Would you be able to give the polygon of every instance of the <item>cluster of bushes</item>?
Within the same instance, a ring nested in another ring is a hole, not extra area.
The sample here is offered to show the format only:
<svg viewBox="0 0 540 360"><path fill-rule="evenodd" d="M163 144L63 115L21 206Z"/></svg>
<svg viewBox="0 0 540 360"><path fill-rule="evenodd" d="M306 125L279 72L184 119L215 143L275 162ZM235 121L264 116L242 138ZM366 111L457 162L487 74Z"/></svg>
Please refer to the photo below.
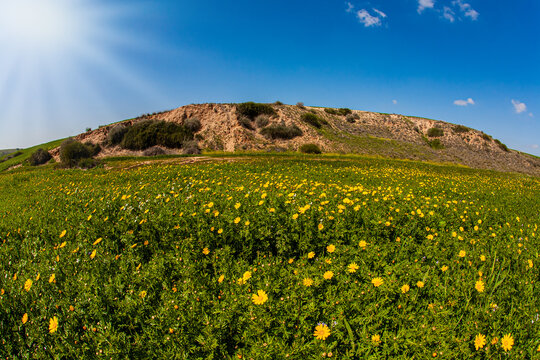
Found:
<svg viewBox="0 0 540 360"><path fill-rule="evenodd" d="M346 116L346 121L350 123L354 123L360 118L358 114L349 114L347 115Z"/></svg>
<svg viewBox="0 0 540 360"><path fill-rule="evenodd" d="M242 103L237 105L237 111L239 115L247 118L253 121L257 116L262 115L266 115L271 116L276 114L276 113L272 106L268 104L257 103L251 102Z"/></svg>
<svg viewBox="0 0 540 360"><path fill-rule="evenodd" d="M437 127L433 127L428 130L427 135L430 137L440 137L444 135L444 133L443 129Z"/></svg>
<svg viewBox="0 0 540 360"><path fill-rule="evenodd" d="M461 125L457 125L452 128L452 130L456 133L465 133L470 131L471 129L465 126Z"/></svg>
<svg viewBox="0 0 540 360"><path fill-rule="evenodd" d="M153 120L147 120L139 122L129 127L118 125L110 130L108 136L108 145L119 145L125 149L134 150L144 150L156 146L162 146L170 148L182 148L185 142L193 140L193 133L199 130L201 126L199 119L190 119L185 121L183 125L170 122Z"/></svg>
<svg viewBox="0 0 540 360"><path fill-rule="evenodd" d="M303 113L300 119L308 124L313 126L317 128L321 128L323 124L324 125L327 125L328 123L326 120L312 113Z"/></svg>
<svg viewBox="0 0 540 360"><path fill-rule="evenodd" d="M70 138L63 142L60 147L60 158L63 166L70 167L90 168L96 166L97 161L92 158L101 152L101 147L99 144L83 143Z"/></svg>
<svg viewBox="0 0 540 360"><path fill-rule="evenodd" d="M302 131L299 127L295 125L287 126L284 124L273 124L266 127L261 130L260 133L268 138L273 139L283 139L287 140L303 135Z"/></svg>
<svg viewBox="0 0 540 360"><path fill-rule="evenodd" d="M33 153L31 155L28 161L31 166L36 166L41 165L46 163L52 159L52 157L49 152L41 148L39 148Z"/></svg>
<svg viewBox="0 0 540 360"><path fill-rule="evenodd" d="M300 152L308 154L321 154L322 152L318 145L312 143L308 143L303 145L299 148Z"/></svg>
<svg viewBox="0 0 540 360"><path fill-rule="evenodd" d="M324 111L328 113L328 114L342 116L348 116L346 115L352 114L352 110L347 108L341 108L337 109L331 108L325 108Z"/></svg>

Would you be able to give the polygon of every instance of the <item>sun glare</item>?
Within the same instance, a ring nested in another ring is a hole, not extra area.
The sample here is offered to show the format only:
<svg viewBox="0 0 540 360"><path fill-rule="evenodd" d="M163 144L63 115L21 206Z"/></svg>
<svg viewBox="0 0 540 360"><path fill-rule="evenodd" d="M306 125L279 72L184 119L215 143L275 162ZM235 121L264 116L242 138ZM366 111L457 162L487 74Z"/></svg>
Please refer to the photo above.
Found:
<svg viewBox="0 0 540 360"><path fill-rule="evenodd" d="M79 28L77 19L80 15L72 3L62 0L45 1L41 0L19 0L15 1L1 1L0 6L0 36L11 45L12 50L38 52L64 50L77 35Z"/></svg>
<svg viewBox="0 0 540 360"><path fill-rule="evenodd" d="M38 139L45 136L43 132L51 128L53 122L57 128L63 128L66 133L81 131L75 120L82 109L88 109L86 113L101 117L112 122L116 117L115 105L110 102L111 84L122 91L146 99L154 96L148 82L140 78L140 73L130 65L127 56L150 51L150 42L142 31L130 26L139 23L146 11L146 4L138 0L133 0L128 3L105 0L0 0L0 48L2 53L0 57L0 132L18 133ZM13 126L31 120L32 126ZM50 133L48 137L59 136Z"/></svg>

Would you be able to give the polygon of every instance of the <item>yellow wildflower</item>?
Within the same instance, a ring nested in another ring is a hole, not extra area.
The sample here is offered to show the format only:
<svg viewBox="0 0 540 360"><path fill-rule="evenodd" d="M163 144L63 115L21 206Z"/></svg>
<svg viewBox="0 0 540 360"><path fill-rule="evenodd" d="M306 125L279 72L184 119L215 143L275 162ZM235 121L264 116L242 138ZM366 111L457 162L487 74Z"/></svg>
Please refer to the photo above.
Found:
<svg viewBox="0 0 540 360"><path fill-rule="evenodd" d="M459 257L463 258L464 257L466 256L466 252L463 250L462 249L459 253Z"/></svg>
<svg viewBox="0 0 540 360"><path fill-rule="evenodd" d="M32 283L33 283L31 279L27 279L24 285L24 289L28 292L31 288L32 287Z"/></svg>
<svg viewBox="0 0 540 360"><path fill-rule="evenodd" d="M245 281L249 280L251 277L251 273L250 271L246 271L243 275L242 279Z"/></svg>
<svg viewBox="0 0 540 360"><path fill-rule="evenodd" d="M315 255L315 252L309 252L308 255L308 259L312 259Z"/></svg>
<svg viewBox="0 0 540 360"><path fill-rule="evenodd" d="M67 231L65 230L63 230L60 235L59 238L62 238L66 235Z"/></svg>
<svg viewBox="0 0 540 360"><path fill-rule="evenodd" d="M484 335L480 334L478 334L475 338L474 343L476 350L483 348L486 343L486 339Z"/></svg>
<svg viewBox="0 0 540 360"><path fill-rule="evenodd" d="M304 278L303 281L303 285L307 287L309 287L313 284L313 280L310 278Z"/></svg>
<svg viewBox="0 0 540 360"><path fill-rule="evenodd" d="M476 290L479 292L483 292L485 288L484 284L482 280L478 280L475 285Z"/></svg>
<svg viewBox="0 0 540 360"><path fill-rule="evenodd" d="M425 285L423 281L418 281L416 285L417 285L418 288L423 288Z"/></svg>
<svg viewBox="0 0 540 360"><path fill-rule="evenodd" d="M54 272L50 277L49 279L49 283L57 282L56 281Z"/></svg>
<svg viewBox="0 0 540 360"><path fill-rule="evenodd" d="M91 253L90 258L91 259L93 259L96 255L96 250L95 250Z"/></svg>
<svg viewBox="0 0 540 360"><path fill-rule="evenodd" d="M221 283L222 283L224 279L224 275L222 275L218 278L218 282Z"/></svg>
<svg viewBox="0 0 540 360"><path fill-rule="evenodd" d="M331 333L329 328L326 324L322 323L321 323L317 325L314 332L314 336L319 340L324 340L329 337Z"/></svg>
<svg viewBox="0 0 540 360"><path fill-rule="evenodd" d="M236 217L234 220L234 223L237 224L241 221L241 218L240 217Z"/></svg>
<svg viewBox="0 0 540 360"><path fill-rule="evenodd" d="M28 315L29 314L25 313L22 318L22 323L25 324L28 320Z"/></svg>
<svg viewBox="0 0 540 360"><path fill-rule="evenodd" d="M334 274L332 271L326 271L323 276L324 278L324 279L328 280L332 279L332 278Z"/></svg>
<svg viewBox="0 0 540 360"><path fill-rule="evenodd" d="M371 337L371 339L373 344L377 346L378 345L379 345L381 341L380 336L381 335L376 334Z"/></svg>
<svg viewBox="0 0 540 360"><path fill-rule="evenodd" d="M336 248L335 246L331 244L332 245L328 245L326 249L327 249L327 252L332 253L334 252Z"/></svg>
<svg viewBox="0 0 540 360"><path fill-rule="evenodd" d="M208 248L206 247L205 247L202 252L203 252L204 255L208 255L210 252Z"/></svg>
<svg viewBox="0 0 540 360"><path fill-rule="evenodd" d="M319 223L318 228L319 232L320 231L324 229L324 225L321 223Z"/></svg>
<svg viewBox="0 0 540 360"><path fill-rule="evenodd" d="M512 348L514 344L514 340L511 334L506 334L501 340L501 345L504 351L510 351Z"/></svg>
<svg viewBox="0 0 540 360"><path fill-rule="evenodd" d="M57 316L52 317L54 318L50 318L49 325L49 333L51 333L51 334L57 331L58 327L58 320Z"/></svg>
<svg viewBox="0 0 540 360"><path fill-rule="evenodd" d="M365 249L367 245L366 241L362 240L359 242L359 247L362 247L360 248Z"/></svg>
<svg viewBox="0 0 540 360"><path fill-rule="evenodd" d="M348 271L351 273L355 273L359 268L359 266L355 263L354 262L348 265Z"/></svg>
<svg viewBox="0 0 540 360"><path fill-rule="evenodd" d="M377 287L381 286L384 282L382 278L378 277L374 278L373 277L372 281L371 281L374 286Z"/></svg>
<svg viewBox="0 0 540 360"><path fill-rule="evenodd" d="M410 289L410 286L408 284L404 284L401 288L401 292L403 293L407 293Z"/></svg>
<svg viewBox="0 0 540 360"><path fill-rule="evenodd" d="M265 303L268 299L268 297L265 291L261 290L258 290L257 294L253 294L252 296L252 300L255 305L261 305Z"/></svg>

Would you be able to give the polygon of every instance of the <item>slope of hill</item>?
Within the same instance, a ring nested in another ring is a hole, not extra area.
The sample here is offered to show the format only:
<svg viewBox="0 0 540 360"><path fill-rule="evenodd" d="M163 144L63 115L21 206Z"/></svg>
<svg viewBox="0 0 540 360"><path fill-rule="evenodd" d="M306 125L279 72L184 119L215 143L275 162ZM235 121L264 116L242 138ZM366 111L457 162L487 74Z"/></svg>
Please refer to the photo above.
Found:
<svg viewBox="0 0 540 360"><path fill-rule="evenodd" d="M121 123L128 126L143 120L162 120L182 124L188 119L197 118L201 123L201 128L195 138L202 150L245 151L297 151L304 143L317 144L324 152L365 154L385 157L438 162L449 162L478 168L517 172L540 176L540 158L509 149L499 141L480 131L446 122L411 116L342 109L334 109L276 104L270 104L273 114L266 115L259 121L255 121L256 114L248 114L252 118L248 118L240 113L237 104L201 104L185 106L169 111L128 120ZM106 144L108 133L117 123L78 135L75 139L79 141ZM100 157L127 155L142 155L141 151L130 151L117 146L104 146ZM299 128L298 136L287 139L275 134L275 130L280 127L284 129ZM59 149L57 148L50 152L58 159ZM181 151L168 149L172 153Z"/></svg>

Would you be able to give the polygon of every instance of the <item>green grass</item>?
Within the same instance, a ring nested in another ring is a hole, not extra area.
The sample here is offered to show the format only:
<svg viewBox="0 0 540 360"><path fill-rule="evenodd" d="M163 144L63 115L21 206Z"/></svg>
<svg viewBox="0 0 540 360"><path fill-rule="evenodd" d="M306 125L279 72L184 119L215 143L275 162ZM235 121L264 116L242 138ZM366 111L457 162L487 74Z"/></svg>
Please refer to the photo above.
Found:
<svg viewBox="0 0 540 360"><path fill-rule="evenodd" d="M540 208L540 180L526 176L407 161L379 159L355 155L236 155L215 153L209 157L216 161L186 165L170 163L176 157L165 157L141 167L130 167L135 158L109 159L105 163L119 166L115 169L65 170L44 167L0 174L0 345L1 358L51 358L308 359L326 357L341 359L424 359L433 357L453 359L495 358L530 359L537 357L540 309L538 215ZM501 337L510 333L516 343L507 353L501 347ZM331 334L325 339L316 339L313 331L323 322ZM477 351L473 344L478 333L486 336L487 344ZM50 319L58 318L57 331L49 331ZM261 305L252 295L264 290ZM382 278L382 286L373 286L374 278ZM477 282L482 281L484 291L477 290ZM331 280L323 277L330 270ZM237 161L222 161L225 156Z"/></svg>
<svg viewBox="0 0 540 360"><path fill-rule="evenodd" d="M42 147L45 150L50 150L59 146L65 139L56 140L51 142L35 146L25 149L18 150L23 153L18 156L8 160L0 163L0 172L4 171L9 168L23 163L24 162L29 159L33 152Z"/></svg>

